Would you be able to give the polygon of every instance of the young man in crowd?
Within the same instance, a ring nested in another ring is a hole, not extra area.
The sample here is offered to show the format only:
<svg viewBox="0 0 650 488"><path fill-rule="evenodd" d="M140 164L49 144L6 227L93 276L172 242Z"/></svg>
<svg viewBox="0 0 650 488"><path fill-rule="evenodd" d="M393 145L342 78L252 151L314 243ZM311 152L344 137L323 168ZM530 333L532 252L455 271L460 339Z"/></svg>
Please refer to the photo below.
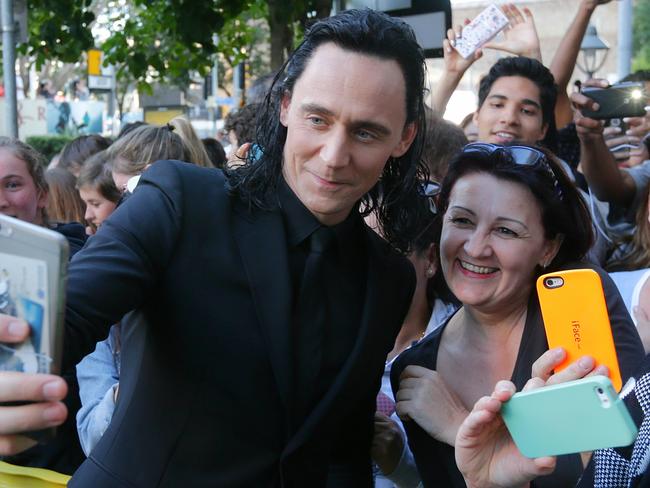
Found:
<svg viewBox="0 0 650 488"><path fill-rule="evenodd" d="M108 430L68 486L301 486L372 487L370 455L375 400L385 360L409 306L415 283L413 268L396 251L407 252L419 219L427 216L419 189L424 118L424 57L412 31L404 22L370 10L345 12L315 24L275 80L261 115L255 160L227 174L175 162L159 162L144 173L134 194L111 216L71 265L68 278L64 368L73 368L126 312L133 311L122 323L122 373L116 411ZM376 212L387 243L364 225L360 210ZM30 416L27 408L19 407L21 419ZM10 318L0 317L0 331Z"/></svg>

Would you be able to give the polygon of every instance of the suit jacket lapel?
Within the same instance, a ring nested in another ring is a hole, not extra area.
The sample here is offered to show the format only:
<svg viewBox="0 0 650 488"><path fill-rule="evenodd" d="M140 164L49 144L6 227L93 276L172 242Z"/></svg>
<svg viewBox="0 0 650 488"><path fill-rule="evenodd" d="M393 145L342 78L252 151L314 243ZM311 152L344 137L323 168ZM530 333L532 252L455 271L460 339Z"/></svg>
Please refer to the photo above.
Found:
<svg viewBox="0 0 650 488"><path fill-rule="evenodd" d="M281 397L286 409L291 406L291 388L293 357L291 349L291 288L285 231L281 214L278 210L270 211L247 211L241 204L235 208L235 217L233 222L235 239L239 247L261 327L261 331L266 342L271 364Z"/></svg>
<svg viewBox="0 0 650 488"><path fill-rule="evenodd" d="M290 440L282 456L286 457L312 436L316 429L327 428L329 422L323 422L323 416L336 417L343 407L347 407L358 399L358 394L364 390L359 386L368 384L368 372L367 365L372 363L373 354L379 353L375 347L374 335L383 333L377 329L382 325L382 304L391 305L391 297L385 284L390 282L390 274L384 262L381 258L382 251L374 239L369 238L366 233L366 240L368 252L368 263L366 288L364 306L359 333L351 353L323 398L309 415L300 428ZM366 232L374 232L367 227ZM384 358L389 351L385 351Z"/></svg>

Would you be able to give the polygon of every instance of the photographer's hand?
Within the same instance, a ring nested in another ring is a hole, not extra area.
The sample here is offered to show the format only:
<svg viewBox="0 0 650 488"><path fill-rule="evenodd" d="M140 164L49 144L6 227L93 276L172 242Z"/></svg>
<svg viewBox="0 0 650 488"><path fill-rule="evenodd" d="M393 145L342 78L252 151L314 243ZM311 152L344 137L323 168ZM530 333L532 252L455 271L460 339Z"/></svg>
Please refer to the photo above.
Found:
<svg viewBox="0 0 650 488"><path fill-rule="evenodd" d="M582 111L589 110L597 112L600 107L596 102L581 92L578 91L571 94L570 100L576 110L574 110L574 121L576 125L576 130L581 141L601 142L604 144L603 134L604 124L603 120L594 119L584 116ZM584 87L591 87L606 88L610 85L606 80L598 79L594 79L586 81L581 85Z"/></svg>
<svg viewBox="0 0 650 488"><path fill-rule="evenodd" d="M59 425L64 421L67 415L67 410L62 401L67 393L67 384L63 379L55 375L43 374L30 374L4 371L0 373L0 402L15 402L28 401L33 403L17 406L0 406L0 455L12 455L32 447L37 442L19 433L39 430ZM6 315L0 314L0 342L13 343L20 343L29 337L30 329L25 321Z"/></svg>
<svg viewBox="0 0 650 488"><path fill-rule="evenodd" d="M646 115L641 117L628 117L624 119L624 122L628 124L629 127L625 135L638 137L642 139L649 135L650 135L650 113L646 108Z"/></svg>
<svg viewBox="0 0 650 488"><path fill-rule="evenodd" d="M644 146L640 138L635 136L623 134L619 127L605 127L603 133L606 144L616 160L618 166L630 167L639 163L631 161L637 159L642 153Z"/></svg>
<svg viewBox="0 0 650 488"><path fill-rule="evenodd" d="M580 142L581 158L579 167L597 198L603 201L616 203L624 206L628 205L633 201L636 191L636 184L630 175L625 171L619 169L614 157L605 142L603 134L604 126L604 121L590 118L582 114L584 110L597 111L600 107L595 101L580 92L574 92L571 96L571 101L575 109L574 118L576 129ZM608 88L607 80L588 80L582 86L593 86L603 88Z"/></svg>

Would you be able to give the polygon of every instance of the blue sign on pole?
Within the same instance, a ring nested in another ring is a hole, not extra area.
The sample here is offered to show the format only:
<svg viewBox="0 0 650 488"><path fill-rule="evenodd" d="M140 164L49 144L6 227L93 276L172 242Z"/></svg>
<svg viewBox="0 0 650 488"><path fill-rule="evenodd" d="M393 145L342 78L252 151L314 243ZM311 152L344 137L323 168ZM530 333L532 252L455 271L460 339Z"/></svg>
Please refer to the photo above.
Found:
<svg viewBox="0 0 650 488"><path fill-rule="evenodd" d="M233 97L217 97L216 100L216 104L219 105L225 105L234 106L235 102Z"/></svg>

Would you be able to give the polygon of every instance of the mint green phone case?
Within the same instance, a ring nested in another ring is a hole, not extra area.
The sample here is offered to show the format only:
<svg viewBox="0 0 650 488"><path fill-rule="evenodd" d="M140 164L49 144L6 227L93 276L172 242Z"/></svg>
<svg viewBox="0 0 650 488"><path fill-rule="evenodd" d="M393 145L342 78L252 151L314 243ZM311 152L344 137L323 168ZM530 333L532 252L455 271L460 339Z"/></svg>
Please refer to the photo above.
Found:
<svg viewBox="0 0 650 488"><path fill-rule="evenodd" d="M633 442L637 433L637 428L626 407L613 388L610 380L603 376L594 376L574 381L546 387L526 392L517 393L503 405L501 413L507 427L520 452L529 458L582 452L603 448L625 446Z"/></svg>

